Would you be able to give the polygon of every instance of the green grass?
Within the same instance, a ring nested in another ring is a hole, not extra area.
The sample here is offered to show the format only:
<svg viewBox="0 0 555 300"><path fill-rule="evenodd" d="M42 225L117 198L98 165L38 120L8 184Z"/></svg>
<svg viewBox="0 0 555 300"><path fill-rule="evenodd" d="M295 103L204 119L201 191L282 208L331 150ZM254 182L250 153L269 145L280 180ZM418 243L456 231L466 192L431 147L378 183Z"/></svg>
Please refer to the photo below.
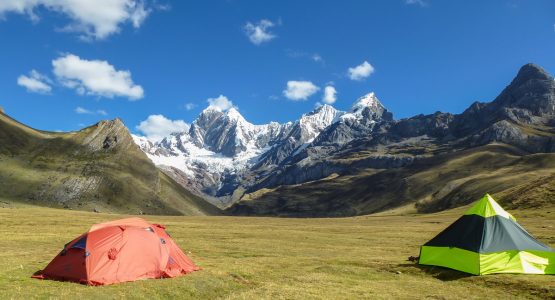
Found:
<svg viewBox="0 0 555 300"><path fill-rule="evenodd" d="M59 133L39 131L26 126L4 114L0 114L0 197L10 198L23 203L59 208L69 208L87 211L99 211L113 213L176 215L209 215L222 214L220 210L185 189L160 171L134 143L128 130L120 120L104 121L75 132ZM117 139L117 143L105 148L104 141Z"/></svg>
<svg viewBox="0 0 555 300"><path fill-rule="evenodd" d="M503 144L491 144L485 146L464 150L439 154L432 157L419 159L409 166L382 170L376 169L365 169L337 176L332 180L319 180L296 185L285 185L266 190L262 193L253 192L229 209L233 214L248 215L309 216L343 216L364 215L387 210L412 204L414 210L421 212L435 212L468 204L473 199L478 199L486 193L490 193L504 204L509 204L513 207L534 207L554 205L555 183L555 153L527 154L514 147ZM508 202L503 202L506 197Z"/></svg>
<svg viewBox="0 0 555 300"><path fill-rule="evenodd" d="M438 299L519 298L547 299L555 297L555 276L509 275L468 276L458 272L436 267L421 267L406 260L409 255L418 255L419 247L462 214L463 208L437 214L423 215L391 216L385 215L335 219L310 219L209 217L145 216L146 220L162 223L181 247L204 270L185 276L172 279L138 281L109 286L91 287L72 283L30 279L31 274L45 266L60 250L64 244L85 231L94 223L120 218L125 216L35 207L1 201L0 210L0 299L21 299L40 298L119 299L130 298L155 299L162 298L287 299L420 298ZM511 211L528 230L540 240L555 247L555 208L542 210Z"/></svg>

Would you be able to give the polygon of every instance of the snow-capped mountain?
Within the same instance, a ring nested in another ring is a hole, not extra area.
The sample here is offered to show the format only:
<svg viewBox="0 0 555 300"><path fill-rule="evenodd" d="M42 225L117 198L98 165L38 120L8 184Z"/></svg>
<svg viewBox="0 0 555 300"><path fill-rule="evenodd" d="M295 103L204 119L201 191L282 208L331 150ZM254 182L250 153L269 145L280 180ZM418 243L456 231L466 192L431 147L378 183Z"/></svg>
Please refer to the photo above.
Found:
<svg viewBox="0 0 555 300"><path fill-rule="evenodd" d="M276 122L262 125L254 125L245 120L243 116L234 107L224 112L212 107L207 107L192 124L189 133L192 142L199 148L205 148L217 153L231 157L236 156L244 152L252 153L264 148L276 141L283 132L289 126L286 124L282 125Z"/></svg>
<svg viewBox="0 0 555 300"><path fill-rule="evenodd" d="M359 98L352 106L350 111L340 116L342 121L355 120L359 122L363 122L367 121L373 123L374 123L378 120L382 120L383 119L388 120L392 120L392 114L388 112L378 99L373 92L370 93Z"/></svg>
<svg viewBox="0 0 555 300"><path fill-rule="evenodd" d="M153 142L144 137L133 136L135 142L157 166L167 171L180 182L184 182L199 193L219 198L217 205L227 202L237 187L256 181L257 173L270 171L275 167L285 163L290 159L312 145L322 133L332 128L334 124L346 124L362 126L372 125L385 117L391 119L390 115L372 92L356 101L351 110L347 112L340 111L329 105L323 105L309 113L303 114L299 120L282 124L276 122L260 125L255 125L249 122L234 107L224 111L211 106L205 109L191 125L188 131L174 133L159 142Z"/></svg>
<svg viewBox="0 0 555 300"><path fill-rule="evenodd" d="M273 147L261 156L256 167L258 168L279 165L295 154L303 150L313 141L318 137L321 132L332 124L338 121L340 116L345 113L337 110L329 105L324 105L317 108L312 112L302 115L300 119L293 123L288 134Z"/></svg>
<svg viewBox="0 0 555 300"><path fill-rule="evenodd" d="M329 105L325 104L317 108L313 111L307 114L303 114L299 121L295 124L298 129L298 135L294 137L297 138L299 142L304 143L309 143L313 141L323 130L337 120L337 118L345 113L337 110Z"/></svg>

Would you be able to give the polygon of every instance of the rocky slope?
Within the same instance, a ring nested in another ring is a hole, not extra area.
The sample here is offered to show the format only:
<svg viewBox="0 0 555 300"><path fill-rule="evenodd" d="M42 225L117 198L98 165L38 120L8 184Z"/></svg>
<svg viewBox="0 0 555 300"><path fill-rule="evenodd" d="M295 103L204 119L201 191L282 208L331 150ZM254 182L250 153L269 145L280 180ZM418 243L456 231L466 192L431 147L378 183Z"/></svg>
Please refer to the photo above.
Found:
<svg viewBox="0 0 555 300"><path fill-rule="evenodd" d="M185 132L177 132L156 143L139 136L132 136L120 120L104 121L79 131L68 133L45 132L29 128L0 112L0 197L29 203L77 209L131 213L203 215L223 213L213 205L226 209L227 213L242 215L319 216L347 216L365 214L402 207L409 211L431 212L463 205L487 192L497 194L508 206L526 207L555 205L552 199L555 165L555 80L544 70L532 63L522 67L512 82L491 102L473 104L461 114L437 113L395 120L372 92L358 99L348 111L339 111L328 105L320 106L293 122L255 125L245 120L235 108L223 111L214 107L206 108Z"/></svg>
<svg viewBox="0 0 555 300"><path fill-rule="evenodd" d="M429 115L418 115L408 119L395 120L372 92L358 99L349 111L339 111L328 105L321 106L294 122L279 124L254 125L248 122L234 109L224 112L210 107L203 111L187 132L176 133L159 143L152 143L141 137L135 137L135 141L153 162L178 182L220 207L229 207L230 213L241 214L332 216L365 214L409 203L417 203L420 211L430 211L464 204L461 199L473 199L483 192L495 192L507 187L488 177L475 188L463 188L466 176L465 170L477 170L476 179L483 172L495 173L500 168L521 168L529 180L543 175L548 165L533 169L526 168L535 161L528 158L532 155L541 161L555 149L555 80L539 66L528 64L521 68L514 80L491 103L474 103L462 113L457 115L439 112ZM487 157L496 152L504 161L486 168L474 167L474 157ZM438 171L452 175L429 182L421 178L422 174L436 176ZM427 188L421 192L410 183L416 177ZM458 170L449 170L449 160L462 161ZM519 178L505 182L526 183ZM445 184L449 187L435 186L434 182ZM508 156L522 158L514 162ZM492 148L487 145L500 144Z"/></svg>
<svg viewBox="0 0 555 300"><path fill-rule="evenodd" d="M232 108L224 112L214 107L207 107L192 124L189 131L175 133L157 143L150 142L145 137L133 136L136 144L146 153L149 158L167 174L199 194L216 203L227 200L224 196L219 199L215 197L231 194L241 178L237 176L254 163L260 155L266 151L288 134L292 127L291 123L282 124L274 123L263 125L254 125L246 121L236 109Z"/></svg>
<svg viewBox="0 0 555 300"><path fill-rule="evenodd" d="M194 215L221 214L221 211L185 189L166 175L159 171L134 142L128 130L120 120L103 121L77 132L61 133L39 131L26 126L16 121L5 114L0 112L0 197L21 202L73 209L139 214L179 214Z"/></svg>
<svg viewBox="0 0 555 300"><path fill-rule="evenodd" d="M423 211L436 211L465 204L486 192L496 193L507 196L511 203L521 203L526 200L508 196L517 185L536 190L546 186L530 182L550 182L550 175L554 170L553 159L555 132L555 81L546 71L532 63L522 67L513 81L491 103L475 103L459 115L439 112L431 115L421 115L397 121L385 120L376 124L367 131L358 129L352 131L365 133L344 143L326 139L328 135L334 136L340 125L330 126L311 145L291 159L289 164L282 165L269 176L247 190L241 201L229 209L233 214L245 214L297 216L340 216L364 214L416 203L416 209ZM550 200L543 199L539 202L555 204ZM351 134L351 130L338 130Z"/></svg>
<svg viewBox="0 0 555 300"><path fill-rule="evenodd" d="M153 162L174 179L215 204L225 207L237 200L247 188L251 189L260 185L260 179L266 177L283 166L291 163L309 149L314 149L313 145L332 143L344 144L370 132L375 125L383 121L391 121L392 115L386 110L372 92L356 101L351 110L347 112L339 111L328 105L323 105L304 115L298 121L279 124L274 122L262 125L254 125L245 120L234 107L225 112L213 107L206 108L192 124L188 131L175 133L160 142L154 143L143 137L134 136L134 140ZM305 181L313 177L322 178L322 173L298 178L297 181ZM329 131L322 139L321 133ZM328 130L333 126L335 130Z"/></svg>

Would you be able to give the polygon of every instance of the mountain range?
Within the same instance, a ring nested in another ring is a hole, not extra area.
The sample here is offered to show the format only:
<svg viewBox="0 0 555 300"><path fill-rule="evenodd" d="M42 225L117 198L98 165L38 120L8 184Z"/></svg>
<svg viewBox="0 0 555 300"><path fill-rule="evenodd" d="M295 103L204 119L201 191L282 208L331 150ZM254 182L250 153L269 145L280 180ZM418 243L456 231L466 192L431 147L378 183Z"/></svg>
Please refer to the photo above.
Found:
<svg viewBox="0 0 555 300"><path fill-rule="evenodd" d="M463 205L487 192L497 194L508 207L552 205L555 192L555 80L544 70L535 64L527 64L520 69L511 83L491 102L476 102L460 114L438 112L396 120L373 93L362 96L346 111L340 111L329 105L321 105L293 122L256 125L247 121L235 107L224 111L212 105L203 110L186 131L174 133L157 142L130 133L120 120L104 121L78 132L54 133L35 130L18 123L4 114L0 114L0 164L4 165L0 184L22 186L20 191L2 192L11 198L44 203L55 203L64 207L89 209L93 206L108 210L138 211L146 213L212 214L261 215L307 217L360 215L394 209L406 211L432 212Z"/></svg>
<svg viewBox="0 0 555 300"><path fill-rule="evenodd" d="M409 203L417 203L420 210L438 210L461 204L459 199L469 199L485 191L500 192L506 186L498 185L488 178L468 190L462 187L470 184L471 176L480 177L484 171L496 172L501 167L511 166L508 156L527 157L533 154L546 154L554 151L555 84L553 78L539 66L528 64L522 67L514 79L495 100L488 103L477 102L458 115L440 112L396 120L372 92L356 100L349 111L339 111L328 105L321 106L294 122L254 125L245 120L234 107L225 112L211 106L203 111L186 132L175 133L158 143L152 143L142 137L134 137L136 142L152 161L171 177L210 202L235 214L303 216L336 216L366 214ZM508 164L486 166L493 161L487 160L480 166L473 158L490 156L506 157L501 161ZM414 194L420 187L411 187L412 181L422 172L428 172L431 177L420 179L428 182L414 183L426 187L426 192ZM440 164L446 160L451 162L459 160L465 161L455 170L447 170ZM440 172L457 172L444 178L435 178ZM508 182L521 183L521 179Z"/></svg>
<svg viewBox="0 0 555 300"><path fill-rule="evenodd" d="M211 106L202 111L198 118L192 123L188 131L175 133L155 144L144 137L134 136L135 141L151 160L173 178L215 204L224 207L236 201L242 191L261 185L275 185L275 183L262 184L261 179L265 179L277 169L297 160L308 150L325 143L343 145L370 132L377 122L391 120L391 116L375 96L372 92L356 101L351 110L347 112L339 111L329 105L323 105L304 115L298 121L281 124L274 122L262 125L254 125L245 120L236 108L231 108L225 112ZM335 124L339 125L333 130L329 130ZM326 136L320 135L326 131Z"/></svg>

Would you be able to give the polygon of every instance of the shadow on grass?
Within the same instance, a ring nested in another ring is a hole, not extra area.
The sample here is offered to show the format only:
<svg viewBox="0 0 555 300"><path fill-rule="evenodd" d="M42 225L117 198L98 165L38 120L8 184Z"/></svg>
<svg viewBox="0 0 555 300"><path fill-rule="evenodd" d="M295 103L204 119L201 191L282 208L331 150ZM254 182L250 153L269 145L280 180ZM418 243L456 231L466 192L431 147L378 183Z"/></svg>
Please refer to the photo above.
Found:
<svg viewBox="0 0 555 300"><path fill-rule="evenodd" d="M425 272L427 274L432 276L437 279L444 281L452 281L470 277L474 276L474 275L454 270L437 266L422 265L415 263L405 263L397 265L398 267L405 268L410 268L421 271Z"/></svg>

